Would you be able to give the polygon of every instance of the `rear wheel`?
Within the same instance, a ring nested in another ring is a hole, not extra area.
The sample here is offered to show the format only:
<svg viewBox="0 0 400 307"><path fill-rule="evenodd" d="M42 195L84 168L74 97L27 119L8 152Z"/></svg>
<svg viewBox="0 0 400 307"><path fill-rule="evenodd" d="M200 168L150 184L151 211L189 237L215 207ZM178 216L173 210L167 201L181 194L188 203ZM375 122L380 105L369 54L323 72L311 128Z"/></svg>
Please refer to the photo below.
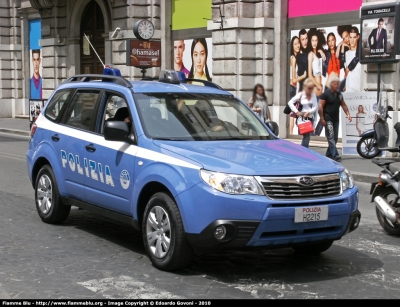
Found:
<svg viewBox="0 0 400 307"><path fill-rule="evenodd" d="M389 219L384 216L378 208L376 208L376 214L379 222L382 227L388 234L397 236L400 235L400 225L397 223L392 223ZM398 196L395 190L394 190L390 188L385 188L379 196L383 198L391 205L393 204L395 200Z"/></svg>
<svg viewBox="0 0 400 307"><path fill-rule="evenodd" d="M185 268L189 265L193 257L194 253L186 240L183 224L179 210L174 200L167 194L160 192L151 197L146 206L143 218L142 229L144 244L146 250L154 266L160 270L171 271Z"/></svg>
<svg viewBox="0 0 400 307"><path fill-rule="evenodd" d="M318 243L315 244L302 246L292 247L295 251L297 253L305 255L318 255L327 250L332 246L333 242L333 240L327 240L329 241L325 241Z"/></svg>
<svg viewBox="0 0 400 307"><path fill-rule="evenodd" d="M63 205L61 199L58 189L57 183L52 169L49 165L44 165L40 170L37 176L35 184L35 197L36 207L39 215L43 222L51 224L58 224L63 222L68 216L70 212L71 207Z"/></svg>
<svg viewBox="0 0 400 307"><path fill-rule="evenodd" d="M375 140L373 136L364 136L358 141L357 146L357 151L360 156L366 159L371 159L377 156L382 152L377 148Z"/></svg>

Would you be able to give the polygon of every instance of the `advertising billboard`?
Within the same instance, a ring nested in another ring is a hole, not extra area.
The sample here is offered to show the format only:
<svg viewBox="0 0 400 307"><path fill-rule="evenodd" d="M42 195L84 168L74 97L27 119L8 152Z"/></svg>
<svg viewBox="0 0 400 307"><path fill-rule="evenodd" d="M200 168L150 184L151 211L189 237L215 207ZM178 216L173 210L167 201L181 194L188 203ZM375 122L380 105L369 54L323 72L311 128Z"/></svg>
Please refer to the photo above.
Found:
<svg viewBox="0 0 400 307"><path fill-rule="evenodd" d="M128 48L127 53L127 66L132 66L142 68L161 67L161 41L152 41L132 40L128 40L127 43Z"/></svg>
<svg viewBox="0 0 400 307"><path fill-rule="evenodd" d="M378 92L370 92L356 93L347 92L343 93L343 97L348 107L351 116L353 120L350 123L346 118L345 112L341 112L341 119L343 124L342 131L342 155L358 155L357 150L357 144L360 139L360 135L368 130L373 129L373 125L377 119L376 115L377 101L376 97Z"/></svg>
<svg viewBox="0 0 400 307"><path fill-rule="evenodd" d="M400 54L399 49L398 27L400 11L399 3L386 3L380 5L366 6L362 7L361 12L361 64L398 62L396 55Z"/></svg>
<svg viewBox="0 0 400 307"><path fill-rule="evenodd" d="M30 99L29 102L29 114L30 128L32 125L36 120L39 116L45 104L45 100L34 99Z"/></svg>
<svg viewBox="0 0 400 307"><path fill-rule="evenodd" d="M174 52L173 56L174 66L174 70L184 72L187 78L207 80L208 81L212 81L212 38L195 38L197 39L181 40L174 40Z"/></svg>
<svg viewBox="0 0 400 307"><path fill-rule="evenodd" d="M41 22L40 18L35 20L29 20L29 37L30 59L30 77L29 75L30 83L30 99L42 99L42 52L42 48L39 44L39 40L41 39Z"/></svg>
<svg viewBox="0 0 400 307"><path fill-rule="evenodd" d="M311 79L314 84L314 93L318 98L329 86L330 80L335 77L340 79L339 92L361 92L361 65L359 61L359 45L360 33L358 24L351 24L347 25L342 25L326 27L298 29L291 31L289 66L289 84L290 100L298 93L303 91L303 83L307 78ZM290 120L289 133L294 135L298 134L295 120L292 116ZM313 115L313 122L315 128L319 121L317 110ZM317 129L317 135L324 136L324 129Z"/></svg>
<svg viewBox="0 0 400 307"><path fill-rule="evenodd" d="M354 11L358 11L362 5L363 0L336 0L330 5L319 0L288 0L288 18L294 18L304 16L315 16L323 14L328 14L345 12Z"/></svg>
<svg viewBox="0 0 400 307"><path fill-rule="evenodd" d="M361 57L362 61L366 60L385 59L393 59L394 55L394 39L396 30L395 27L395 17L379 17L381 18L364 19L362 23L362 50Z"/></svg>

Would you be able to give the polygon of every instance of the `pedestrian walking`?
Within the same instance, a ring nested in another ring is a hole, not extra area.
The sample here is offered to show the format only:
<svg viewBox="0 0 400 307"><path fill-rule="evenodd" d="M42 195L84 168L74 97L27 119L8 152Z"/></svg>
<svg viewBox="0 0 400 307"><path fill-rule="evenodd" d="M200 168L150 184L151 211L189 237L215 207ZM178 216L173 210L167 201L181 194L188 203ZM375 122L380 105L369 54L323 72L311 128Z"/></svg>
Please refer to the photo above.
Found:
<svg viewBox="0 0 400 307"><path fill-rule="evenodd" d="M270 111L268 105L264 87L260 84L256 84L253 90L253 94L251 98L250 98L248 102L248 106L259 116L264 123L272 120Z"/></svg>
<svg viewBox="0 0 400 307"><path fill-rule="evenodd" d="M319 107L319 113L321 122L324 127L325 125L325 132L328 142L328 148L326 154L326 156L336 161L340 161L341 159L336 146L338 140L339 124L340 107L342 107L350 123L352 120L352 118L345 102L343 99L343 95L338 91L340 83L340 79L336 77L331 79L330 85L330 89L326 91L320 96Z"/></svg>
<svg viewBox="0 0 400 307"><path fill-rule="evenodd" d="M314 114L318 108L318 103L316 94L314 92L315 85L313 81L308 77L303 83L303 91L296 94L288 103L290 109L297 115L297 121L300 117L302 121L308 121L306 120L312 121ZM311 133L303 134L303 139L301 145L304 147L308 148L311 136ZM295 106L298 101L299 108ZM300 112L299 107L301 110Z"/></svg>

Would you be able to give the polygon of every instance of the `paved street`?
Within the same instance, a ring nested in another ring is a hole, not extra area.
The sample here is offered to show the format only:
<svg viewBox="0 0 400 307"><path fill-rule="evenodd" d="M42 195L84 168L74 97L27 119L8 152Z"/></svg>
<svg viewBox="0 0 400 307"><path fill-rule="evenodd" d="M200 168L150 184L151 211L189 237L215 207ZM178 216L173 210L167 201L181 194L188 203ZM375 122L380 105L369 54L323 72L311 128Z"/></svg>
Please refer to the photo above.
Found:
<svg viewBox="0 0 400 307"><path fill-rule="evenodd" d="M360 190L360 208L362 219L359 229L337 242L320 257L300 257L288 249L228 253L198 257L190 268L182 272L168 273L154 269L144 252L141 236L128 226L120 225L109 220L74 209L65 223L59 226L43 224L35 210L33 189L28 179L25 160L28 138L0 133L0 299L55 298L99 299L104 298L192 298L202 299L219 298L400 298L399 238L386 235L377 222L374 206L369 202L369 184L358 183Z"/></svg>

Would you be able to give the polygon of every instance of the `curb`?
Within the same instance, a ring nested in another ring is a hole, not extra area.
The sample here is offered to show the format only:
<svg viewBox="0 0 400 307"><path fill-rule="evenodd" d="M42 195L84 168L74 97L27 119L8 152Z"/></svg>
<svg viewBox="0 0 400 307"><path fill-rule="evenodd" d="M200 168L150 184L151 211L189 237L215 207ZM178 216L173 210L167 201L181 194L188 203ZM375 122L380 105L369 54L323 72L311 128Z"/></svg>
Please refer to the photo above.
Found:
<svg viewBox="0 0 400 307"><path fill-rule="evenodd" d="M6 133L19 135L26 136L30 136L30 132L28 131L19 130L15 129L4 128L0 128L0 132Z"/></svg>
<svg viewBox="0 0 400 307"><path fill-rule="evenodd" d="M355 181L366 183L374 183L378 181L378 176L379 174L374 175L366 173L356 172L351 171L351 173Z"/></svg>

